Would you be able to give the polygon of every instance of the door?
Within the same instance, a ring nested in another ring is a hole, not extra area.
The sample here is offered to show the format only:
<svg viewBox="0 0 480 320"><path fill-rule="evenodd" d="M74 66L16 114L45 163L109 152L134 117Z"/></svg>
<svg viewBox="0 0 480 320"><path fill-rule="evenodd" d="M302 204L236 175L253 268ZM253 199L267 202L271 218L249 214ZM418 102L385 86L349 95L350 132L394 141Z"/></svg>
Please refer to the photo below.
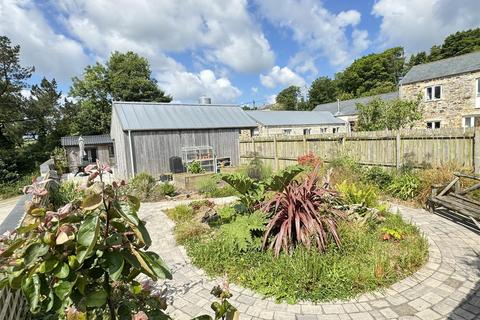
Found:
<svg viewBox="0 0 480 320"><path fill-rule="evenodd" d="M86 154L84 158L84 161L88 161L88 163L95 163L97 159L97 149L95 148L86 148L85 151Z"/></svg>

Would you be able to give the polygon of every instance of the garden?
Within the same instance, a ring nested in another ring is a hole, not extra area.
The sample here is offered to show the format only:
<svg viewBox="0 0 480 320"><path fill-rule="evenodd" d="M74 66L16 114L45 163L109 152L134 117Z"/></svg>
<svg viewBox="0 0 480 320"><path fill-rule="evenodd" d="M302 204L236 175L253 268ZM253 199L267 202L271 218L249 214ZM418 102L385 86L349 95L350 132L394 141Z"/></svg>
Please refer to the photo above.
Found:
<svg viewBox="0 0 480 320"><path fill-rule="evenodd" d="M449 182L457 168L450 166L435 169L419 170L406 167L399 171L362 167L349 157L340 157L334 162L326 163L311 153L298 158L298 164L274 173L257 158L234 171L207 177L199 182L194 200L167 210L166 214L175 224L173 231L176 242L184 246L193 264L215 278L226 277L228 281L280 302L295 303L303 301L320 302L349 299L365 293L384 289L419 270L428 260L428 242L419 229L390 209L389 202L399 202L420 207L428 195L432 184ZM85 168L89 175L86 183L79 185L70 181L59 183L52 178L26 187L25 191L34 197L27 204L27 215L21 226L0 239L0 288L20 289L27 300L33 319L168 319L166 296L158 284L171 277L171 273L161 257L162 252L149 251L152 240L145 224L138 214L141 202L156 202L174 197L182 192L169 183L160 183L146 173L139 174L129 182L104 183L101 176L110 170L107 165L98 164ZM238 314L228 299L232 296L226 284L212 289L215 300L212 307L217 319ZM217 205L210 198L235 196L229 204ZM195 319L210 319L205 315Z"/></svg>

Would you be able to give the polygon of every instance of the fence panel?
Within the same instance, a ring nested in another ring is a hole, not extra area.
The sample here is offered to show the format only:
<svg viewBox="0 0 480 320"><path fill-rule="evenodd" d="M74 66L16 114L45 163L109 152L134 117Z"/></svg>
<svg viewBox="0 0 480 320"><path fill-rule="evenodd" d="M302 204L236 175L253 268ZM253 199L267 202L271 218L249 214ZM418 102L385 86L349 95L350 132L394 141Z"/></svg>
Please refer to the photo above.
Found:
<svg viewBox="0 0 480 320"><path fill-rule="evenodd" d="M312 152L328 163L341 155L347 155L353 158L363 165L373 165L398 168L405 164L415 167L435 167L445 164L454 163L462 167L473 169L478 173L480 169L480 130L476 128L458 128L449 129L423 130L412 130L365 132L344 133L317 135L258 137L240 140L240 149L241 163L247 163L254 153L268 165L275 169L280 169L286 166L296 163L299 156Z"/></svg>

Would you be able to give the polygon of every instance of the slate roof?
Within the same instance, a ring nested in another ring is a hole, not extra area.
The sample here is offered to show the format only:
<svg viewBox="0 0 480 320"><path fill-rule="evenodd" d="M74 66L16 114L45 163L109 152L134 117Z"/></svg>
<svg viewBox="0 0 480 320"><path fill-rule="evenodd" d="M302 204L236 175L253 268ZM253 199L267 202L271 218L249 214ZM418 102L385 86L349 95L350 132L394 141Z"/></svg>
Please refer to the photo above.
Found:
<svg viewBox="0 0 480 320"><path fill-rule="evenodd" d="M356 108L357 103L364 104L368 103L374 99L378 98L386 101L393 100L399 97L399 92L391 92L389 93L381 94L373 96L356 98L356 99L345 100L339 102L339 109L336 102L332 102L318 105L313 109L314 112L321 111L327 111L337 116L342 116L355 115L359 112L357 112L357 106Z"/></svg>
<svg viewBox="0 0 480 320"><path fill-rule="evenodd" d="M333 116L331 112L292 111L247 111L246 113L259 124L266 126L290 126L313 125L328 125L332 124L339 125L345 125L344 121Z"/></svg>
<svg viewBox="0 0 480 320"><path fill-rule="evenodd" d="M480 51L462 55L415 66L411 68L401 81L401 84L407 84L422 81L438 78L475 71L480 70Z"/></svg>
<svg viewBox="0 0 480 320"><path fill-rule="evenodd" d="M256 123L237 105L201 104L152 103L129 102L113 102L113 108L118 117L123 130L141 131L152 130L198 129L231 128L249 128L256 127Z"/></svg>
<svg viewBox="0 0 480 320"><path fill-rule="evenodd" d="M109 134L103 134L101 135L88 135L82 136L84 140L84 144L87 146L88 145L96 145L113 144L113 142ZM61 137L61 142L62 146L78 146L78 140L80 136L64 136L66 137Z"/></svg>

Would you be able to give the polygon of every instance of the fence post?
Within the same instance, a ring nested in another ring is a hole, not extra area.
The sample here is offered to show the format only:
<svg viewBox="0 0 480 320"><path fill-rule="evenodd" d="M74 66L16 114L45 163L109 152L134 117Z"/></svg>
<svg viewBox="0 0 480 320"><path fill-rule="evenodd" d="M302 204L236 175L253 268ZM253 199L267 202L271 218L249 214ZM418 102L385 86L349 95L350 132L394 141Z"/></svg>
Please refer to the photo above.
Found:
<svg viewBox="0 0 480 320"><path fill-rule="evenodd" d="M279 166L278 151L277 137L275 134L273 138L274 146L274 156L275 170L277 171L279 170Z"/></svg>
<svg viewBox="0 0 480 320"><path fill-rule="evenodd" d="M479 127L475 127L474 134L474 139L473 148L474 146L473 154L474 170L475 174L479 174L480 172L480 129Z"/></svg>
<svg viewBox="0 0 480 320"><path fill-rule="evenodd" d="M400 169L402 164L401 161L401 144L400 131L397 131L396 134L396 169L398 170Z"/></svg>
<svg viewBox="0 0 480 320"><path fill-rule="evenodd" d="M253 151L252 152L254 156L256 152L255 147L255 141L253 136L251 141L252 143L252 149Z"/></svg>
<svg viewBox="0 0 480 320"><path fill-rule="evenodd" d="M308 154L309 153L308 146L306 138L306 135L303 135L303 144L304 154Z"/></svg>

